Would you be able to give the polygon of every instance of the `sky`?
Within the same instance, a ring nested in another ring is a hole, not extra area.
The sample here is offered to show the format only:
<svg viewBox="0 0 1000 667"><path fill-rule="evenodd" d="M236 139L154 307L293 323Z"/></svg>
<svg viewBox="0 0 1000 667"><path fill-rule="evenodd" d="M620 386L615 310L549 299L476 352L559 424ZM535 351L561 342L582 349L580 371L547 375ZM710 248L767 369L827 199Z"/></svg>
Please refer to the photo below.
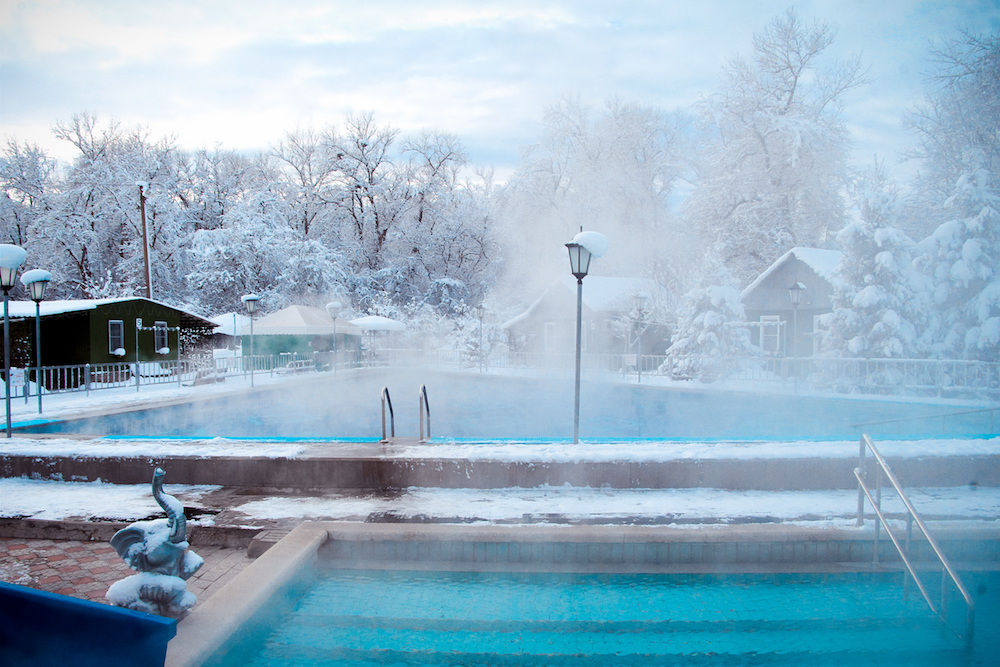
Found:
<svg viewBox="0 0 1000 667"><path fill-rule="evenodd" d="M514 171L523 148L539 140L544 110L566 94L597 108L611 97L670 110L687 108L719 85L721 68L735 55L750 56L752 35L791 6L788 2L667 1L601 2L582 0L385 1L285 0L281 2L174 0L146 4L120 0L0 0L0 131L3 141L34 142L62 161L74 158L74 147L53 137L52 126L84 111L149 129L152 138L172 137L182 149L223 148L249 152L268 148L297 128L338 126L349 113L373 112L377 121L397 127L403 135L432 129L460 137L473 164L495 167L499 181ZM913 166L895 164L910 140L900 118L923 98L931 48L966 28L979 33L1000 30L1000 0L937 2L862 0L811 0L793 5L802 19L827 21L838 34L825 62L860 54L870 66L870 84L849 94L843 114L855 140L852 162L865 165L876 154L902 176Z"/></svg>

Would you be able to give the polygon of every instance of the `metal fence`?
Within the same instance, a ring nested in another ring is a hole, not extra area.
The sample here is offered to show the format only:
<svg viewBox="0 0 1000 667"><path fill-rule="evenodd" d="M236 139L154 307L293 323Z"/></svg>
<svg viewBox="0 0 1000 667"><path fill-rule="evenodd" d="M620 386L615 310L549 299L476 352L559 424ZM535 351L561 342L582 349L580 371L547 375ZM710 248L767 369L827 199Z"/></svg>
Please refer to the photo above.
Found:
<svg viewBox="0 0 1000 667"><path fill-rule="evenodd" d="M957 397L1000 400L1000 363L958 360L872 359L761 357L670 357L659 355L609 354L583 354L582 367L590 373L618 374L622 378L655 376L705 382L727 380L755 383L782 383L794 388L836 393ZM42 367L40 384L47 392L92 391L103 389L168 384L203 384L222 381L233 375L263 374L364 367L429 366L460 369L571 370L575 364L574 354L533 354L499 351L480 356L476 351L386 349L346 350L333 353L266 355L212 359L75 365ZM13 387L12 395L28 397L37 393L36 368L26 369L24 385ZM307 359L308 365L292 364Z"/></svg>

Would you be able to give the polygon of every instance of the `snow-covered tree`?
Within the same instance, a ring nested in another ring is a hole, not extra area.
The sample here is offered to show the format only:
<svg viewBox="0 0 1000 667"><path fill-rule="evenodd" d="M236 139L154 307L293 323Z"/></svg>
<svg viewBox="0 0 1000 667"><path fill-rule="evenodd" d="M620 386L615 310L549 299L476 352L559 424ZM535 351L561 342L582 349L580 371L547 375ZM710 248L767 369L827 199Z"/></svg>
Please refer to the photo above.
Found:
<svg viewBox="0 0 1000 667"><path fill-rule="evenodd" d="M949 358L968 358L995 361L1000 357L1000 262L1000 199L992 175L983 165L973 162L959 178L953 196L945 203L957 213L955 218L940 225L933 234L919 243L917 264L930 278L933 291L933 309L922 338L934 356Z"/></svg>
<svg viewBox="0 0 1000 667"><path fill-rule="evenodd" d="M915 156L921 160L921 173L916 186L933 233L918 245L917 267L930 279L934 308L921 338L934 356L971 358L994 361L1000 357L1000 204L1000 68L1000 32L984 37L967 33L960 39L948 44L935 54L939 67L924 105L910 119L920 143Z"/></svg>
<svg viewBox="0 0 1000 667"><path fill-rule="evenodd" d="M734 285L728 271L716 261L714 270L702 280L702 285L688 292L685 296L678 318L677 329L671 339L671 344L665 353L669 358L663 368L669 367L674 374L716 379L723 368L720 363L724 357L758 356L761 350L752 344L749 330L745 325L745 315L739 290Z"/></svg>
<svg viewBox="0 0 1000 667"><path fill-rule="evenodd" d="M852 184L851 194L859 215L838 233L837 240L844 253L839 266L833 296L833 312L823 316L823 323L828 329L823 341L823 348L840 356L874 358L912 358L920 355L918 333L926 316L925 294L921 290L923 279L911 266L916 243L896 227L901 207L897 187L888 180L883 165L877 163Z"/></svg>
<svg viewBox="0 0 1000 667"><path fill-rule="evenodd" d="M686 204L686 214L707 244L733 272L738 284L746 284L792 245L824 247L830 233L844 226L844 207L840 192L846 180L845 161L849 136L839 113L846 92L864 82L862 67L858 58L821 69L821 57L834 40L834 33L826 23L804 24L791 8L754 36L752 63L736 57L726 66L721 90L698 104L704 143L698 153L696 187Z"/></svg>
<svg viewBox="0 0 1000 667"><path fill-rule="evenodd" d="M692 237L671 215L669 199L685 163L682 154L683 130L688 122L683 115L612 99L599 112L568 96L545 111L543 139L526 149L521 165L497 198L500 233L508 244L505 283L521 293L537 293L564 271L564 244L575 236L581 226L600 231L612 239L612 250L595 269L606 275L649 277L657 260L668 264L664 272L687 273Z"/></svg>

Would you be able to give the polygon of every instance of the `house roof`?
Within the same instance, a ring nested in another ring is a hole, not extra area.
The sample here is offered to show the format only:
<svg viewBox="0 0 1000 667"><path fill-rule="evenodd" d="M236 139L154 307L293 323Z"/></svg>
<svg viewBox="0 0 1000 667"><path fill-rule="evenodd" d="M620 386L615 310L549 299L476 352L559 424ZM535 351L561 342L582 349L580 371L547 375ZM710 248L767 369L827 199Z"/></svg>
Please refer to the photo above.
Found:
<svg viewBox="0 0 1000 667"><path fill-rule="evenodd" d="M233 312L212 316L209 320L215 323L218 327L213 333L231 336L239 336L239 332L244 327L248 327L250 322L249 317L243 313Z"/></svg>
<svg viewBox="0 0 1000 667"><path fill-rule="evenodd" d="M94 310L100 306L135 301L145 301L180 312L181 317L181 323L188 326L216 326L215 322L171 305L141 297L120 297L122 298L62 300L41 301L39 312L42 317ZM9 301L9 313L11 318L32 318L36 315L35 301Z"/></svg>
<svg viewBox="0 0 1000 667"><path fill-rule="evenodd" d="M313 307L301 305L294 305L270 314L253 323L253 335L307 335L311 336L340 334L359 335L361 331L349 322L337 317L336 323L325 310ZM240 329L242 335L250 335L250 328L249 323Z"/></svg>
<svg viewBox="0 0 1000 667"><path fill-rule="evenodd" d="M779 258L760 274L742 291L740 296L744 298L768 277L784 264L794 258L809 266L817 275L831 284L837 284L836 270L843 254L841 251L801 247L794 247Z"/></svg>
<svg viewBox="0 0 1000 667"><path fill-rule="evenodd" d="M385 317L374 315L353 319L350 323L366 331L401 331L407 327L404 323Z"/></svg>
<svg viewBox="0 0 1000 667"><path fill-rule="evenodd" d="M654 281L648 279L596 276L589 276L584 279L583 305L593 312L618 312L624 304L631 304L633 298L640 292L653 292L656 286ZM501 328L506 329L527 318L548 295L568 293L574 297L576 293L576 279L570 275L561 277L540 296L526 311L502 324Z"/></svg>

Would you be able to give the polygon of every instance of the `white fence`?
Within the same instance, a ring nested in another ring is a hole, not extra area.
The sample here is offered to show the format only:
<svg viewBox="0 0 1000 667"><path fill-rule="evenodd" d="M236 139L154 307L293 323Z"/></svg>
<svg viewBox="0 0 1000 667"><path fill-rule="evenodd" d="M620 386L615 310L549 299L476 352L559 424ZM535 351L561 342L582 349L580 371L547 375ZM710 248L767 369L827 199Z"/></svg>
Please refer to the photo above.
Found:
<svg viewBox="0 0 1000 667"><path fill-rule="evenodd" d="M725 380L753 383L782 383L794 388L837 393L958 397L1000 400L1000 364L977 361L947 360L731 357L666 357L662 355L583 354L582 365L587 372L618 374L622 378L656 376L674 379L707 382ZM506 369L532 369L573 370L575 362L574 354L535 354L496 352L480 357L477 353L458 350L373 349L358 351L339 351L335 360L331 354L254 356L251 363L255 373L280 373L292 360L311 359L317 370L364 367L427 366L473 370ZM173 361L42 367L41 383L47 392L90 391L103 389L166 384L200 384L221 381L228 376L250 374L251 357L231 357L205 361ZM26 368L24 385L13 387L12 395L25 397L37 394L36 370Z"/></svg>

